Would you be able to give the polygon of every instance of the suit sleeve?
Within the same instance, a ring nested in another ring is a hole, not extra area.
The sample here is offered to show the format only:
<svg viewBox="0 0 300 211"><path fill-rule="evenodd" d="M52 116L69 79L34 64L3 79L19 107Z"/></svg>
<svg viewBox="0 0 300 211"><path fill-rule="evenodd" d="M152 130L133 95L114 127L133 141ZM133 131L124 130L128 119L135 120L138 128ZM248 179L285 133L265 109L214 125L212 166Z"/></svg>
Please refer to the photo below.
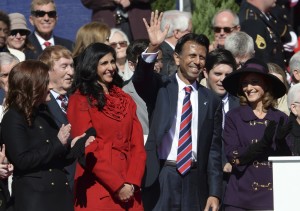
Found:
<svg viewBox="0 0 300 211"><path fill-rule="evenodd" d="M208 178L209 192L209 196L213 196L218 197L220 200L222 196L222 155L221 157L222 151L222 142L221 138L222 128L222 105L221 102L216 110L214 117L214 123L213 134L212 143L210 149L209 157L208 162Z"/></svg>
<svg viewBox="0 0 300 211"><path fill-rule="evenodd" d="M133 117L133 128L131 138L131 155L129 167L127 173L127 177L126 182L139 186L141 186L141 181L144 174L146 158L146 153L144 147L143 137L143 133L141 125L136 114L136 105L132 100L132 108L131 112Z"/></svg>
<svg viewBox="0 0 300 211"><path fill-rule="evenodd" d="M143 100L146 104L148 109L149 116L151 116L152 112L154 109L156 101L157 94L159 89L162 85L162 80L159 74L158 74L153 71L155 63L146 63L140 56L137 67L132 78L132 81L135 89L137 93Z"/></svg>
<svg viewBox="0 0 300 211"><path fill-rule="evenodd" d="M3 139L6 146L6 150L8 158L13 165L20 171L29 171L40 167L50 163L53 159L57 159L61 156L65 154L67 150L61 143L57 137L53 137L46 140L40 140L40 144L32 148L32 142L31 138L28 134L28 129L29 127L23 116L15 111L8 111L4 117L2 123L1 122L2 128L2 141ZM34 137L35 139L40 137Z"/></svg>
<svg viewBox="0 0 300 211"><path fill-rule="evenodd" d="M268 61L269 59L269 53L271 56L271 52L267 52L267 49L272 49L270 48L269 47L270 43L266 43L268 42L266 41L271 39L267 39L267 36L271 36L270 33L266 33L266 26L262 24L261 23L261 22L253 20L245 20L241 25L241 31L243 31L247 33L253 39L255 52L255 57L264 60Z"/></svg>

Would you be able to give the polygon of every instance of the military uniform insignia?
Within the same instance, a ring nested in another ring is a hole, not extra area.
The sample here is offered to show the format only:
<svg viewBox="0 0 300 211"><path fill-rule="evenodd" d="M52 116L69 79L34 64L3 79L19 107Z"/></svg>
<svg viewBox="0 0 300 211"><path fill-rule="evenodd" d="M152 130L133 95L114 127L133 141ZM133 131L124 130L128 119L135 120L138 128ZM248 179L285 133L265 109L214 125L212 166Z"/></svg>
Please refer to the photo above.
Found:
<svg viewBox="0 0 300 211"><path fill-rule="evenodd" d="M266 47L266 42L264 38L262 36L258 35L257 36L255 42L258 48L261 49L265 49Z"/></svg>

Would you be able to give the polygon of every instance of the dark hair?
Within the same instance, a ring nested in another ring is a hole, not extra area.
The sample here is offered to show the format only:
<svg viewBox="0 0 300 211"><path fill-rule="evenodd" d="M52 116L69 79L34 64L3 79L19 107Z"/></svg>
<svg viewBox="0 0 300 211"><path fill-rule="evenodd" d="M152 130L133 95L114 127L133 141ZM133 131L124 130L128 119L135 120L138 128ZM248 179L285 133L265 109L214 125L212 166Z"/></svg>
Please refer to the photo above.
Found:
<svg viewBox="0 0 300 211"><path fill-rule="evenodd" d="M93 100L96 100L96 104L92 105L97 107L100 110L102 110L106 103L106 99L104 91L102 86L98 83L99 77L97 71L99 60L103 57L108 54L112 54L114 59L116 59L116 55L115 51L112 47L102 43L93 43L88 46L80 55L78 58L78 64L76 67L74 81L71 89L71 93L73 93L78 89L81 94L87 96L89 102L91 106ZM122 88L123 79L118 75L117 69L113 77L113 80L110 86L115 85Z"/></svg>
<svg viewBox="0 0 300 211"><path fill-rule="evenodd" d="M235 59L231 53L230 51L220 48L218 48L208 53L206 59L206 71L209 72L210 72L210 70L214 68L214 66L221 64L226 64L232 67L234 72L235 69L236 71L236 63Z"/></svg>
<svg viewBox="0 0 300 211"><path fill-rule="evenodd" d="M128 47L126 51L127 56L127 60L132 62L135 63L136 63L139 56L148 46L149 44L149 40L147 39L138 39L134 41L128 46Z"/></svg>
<svg viewBox="0 0 300 211"><path fill-rule="evenodd" d="M189 41L195 42L205 47L207 52L208 52L209 45L209 41L207 37L206 36L202 34L188 33L180 38L177 43L175 47L175 52L178 54L180 54L182 51L184 44Z"/></svg>
<svg viewBox="0 0 300 211"><path fill-rule="evenodd" d="M10 31L11 25L10 20L8 14L4 13L6 12L0 11L0 21L4 22L7 26Z"/></svg>
<svg viewBox="0 0 300 211"><path fill-rule="evenodd" d="M44 98L46 93L48 89L49 79L49 67L42 62L34 60L28 60L19 63L13 67L9 75L8 83L9 87L6 100L5 101L6 109L13 108L20 112L24 115L29 126L32 126L33 115L35 108L45 100Z"/></svg>

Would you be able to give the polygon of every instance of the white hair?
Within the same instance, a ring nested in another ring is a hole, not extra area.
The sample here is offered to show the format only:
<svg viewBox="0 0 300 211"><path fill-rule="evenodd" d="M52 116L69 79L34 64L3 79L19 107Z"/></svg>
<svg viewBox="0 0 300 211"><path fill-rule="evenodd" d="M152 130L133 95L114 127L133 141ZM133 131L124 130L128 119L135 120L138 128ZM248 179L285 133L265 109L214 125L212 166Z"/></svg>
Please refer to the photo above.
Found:
<svg viewBox="0 0 300 211"><path fill-rule="evenodd" d="M8 52L0 52L0 67L4 65L16 63L19 63L20 62L18 58L12 54Z"/></svg>
<svg viewBox="0 0 300 211"><path fill-rule="evenodd" d="M191 22L192 14L189 12L187 12L175 10L168 10L163 13L163 15L160 27L162 31L165 29L166 25L169 25L170 27L167 36L168 38L173 36L173 32L176 30L178 30L182 32L188 29L189 25L190 20Z"/></svg>
<svg viewBox="0 0 300 211"><path fill-rule="evenodd" d="M295 69L296 70L300 71L300 52L298 52L294 54L291 58L289 62L289 66L292 73Z"/></svg>
<svg viewBox="0 0 300 211"><path fill-rule="evenodd" d="M224 47L225 49L230 51L235 58L238 57L247 57L251 58L253 57L255 52L254 47L254 43L252 37L250 37L247 33L240 31L236 32L234 32L228 35L225 40Z"/></svg>
<svg viewBox="0 0 300 211"><path fill-rule="evenodd" d="M121 36L123 36L125 42L126 40L129 46L130 43L128 37L121 29L117 28L111 28L111 33L109 39L110 40L113 36L116 32L117 33L121 34Z"/></svg>
<svg viewBox="0 0 300 211"><path fill-rule="evenodd" d="M292 103L297 102L299 103L300 99L300 83L293 85L289 90L287 97L287 102L289 110L290 108Z"/></svg>

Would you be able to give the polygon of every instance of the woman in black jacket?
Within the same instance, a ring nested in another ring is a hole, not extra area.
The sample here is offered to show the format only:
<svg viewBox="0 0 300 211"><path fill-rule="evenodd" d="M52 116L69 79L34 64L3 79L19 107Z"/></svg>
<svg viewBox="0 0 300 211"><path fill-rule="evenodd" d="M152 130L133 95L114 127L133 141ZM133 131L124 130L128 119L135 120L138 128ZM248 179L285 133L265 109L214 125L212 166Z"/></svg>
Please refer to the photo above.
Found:
<svg viewBox="0 0 300 211"><path fill-rule="evenodd" d="M57 127L48 110L44 103L50 99L50 95L51 84L49 84L49 67L43 63L38 61L29 60L17 64L12 70L9 76L9 88L5 102L6 112L2 121L2 126L1 137L6 147L6 154L9 161L14 165L12 189L12 200L14 211L52 211L56 210L73 211L72 193L64 170L64 167L73 162L76 158L81 156L84 152L85 145L89 144L95 137L89 137L93 132L92 128L85 133L88 133L77 137L68 144L68 139L70 134L71 124L64 125L60 128Z"/></svg>

